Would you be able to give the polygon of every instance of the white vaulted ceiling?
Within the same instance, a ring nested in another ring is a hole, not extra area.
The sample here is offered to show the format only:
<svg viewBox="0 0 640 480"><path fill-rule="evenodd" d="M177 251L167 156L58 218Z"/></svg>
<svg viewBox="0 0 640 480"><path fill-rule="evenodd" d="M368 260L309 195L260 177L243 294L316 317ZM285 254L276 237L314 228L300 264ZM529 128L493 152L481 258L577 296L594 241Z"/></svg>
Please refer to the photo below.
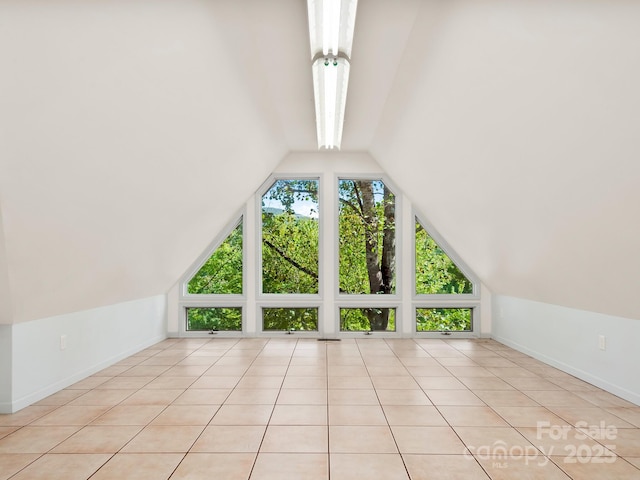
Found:
<svg viewBox="0 0 640 480"><path fill-rule="evenodd" d="M0 323L18 322L165 293L288 152L317 150L305 0L164 0L2 1L0 5ZM640 4L634 1L556 0L517 1L359 0L342 151L370 152L492 292L639 319L635 298L640 259L640 189L640 90Z"/></svg>

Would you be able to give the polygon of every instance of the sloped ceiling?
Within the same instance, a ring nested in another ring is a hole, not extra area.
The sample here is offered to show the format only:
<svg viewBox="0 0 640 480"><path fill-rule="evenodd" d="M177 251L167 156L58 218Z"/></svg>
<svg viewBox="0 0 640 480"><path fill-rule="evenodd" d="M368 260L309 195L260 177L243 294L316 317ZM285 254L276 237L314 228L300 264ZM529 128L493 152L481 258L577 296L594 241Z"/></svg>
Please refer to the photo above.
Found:
<svg viewBox="0 0 640 480"><path fill-rule="evenodd" d="M11 321L20 322L166 292L289 151L315 151L316 145L305 0L156 0L16 1L0 2L0 205L6 255L4 270L11 299ZM640 260L635 246L640 244L640 194L635 184L640 177L638 133L640 125L640 5L632 1L360 0L358 11L342 151L369 151L493 292L640 319L634 299Z"/></svg>

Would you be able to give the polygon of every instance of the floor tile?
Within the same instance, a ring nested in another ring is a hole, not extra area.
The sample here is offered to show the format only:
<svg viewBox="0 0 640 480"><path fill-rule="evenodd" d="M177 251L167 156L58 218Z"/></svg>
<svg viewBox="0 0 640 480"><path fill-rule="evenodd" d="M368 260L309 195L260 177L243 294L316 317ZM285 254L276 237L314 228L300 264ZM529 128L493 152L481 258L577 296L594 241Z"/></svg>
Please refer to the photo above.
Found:
<svg viewBox="0 0 640 480"><path fill-rule="evenodd" d="M408 366L407 369L413 377L419 377L442 376L448 377L453 376L451 372L444 367L440 365L427 365L425 366Z"/></svg>
<svg viewBox="0 0 640 480"><path fill-rule="evenodd" d="M475 459L468 456L460 455L427 455L403 454L403 458L409 472L411 480L430 480L434 478L434 472L437 472L437 476L438 480L489 480L489 478Z"/></svg>
<svg viewBox="0 0 640 480"><path fill-rule="evenodd" d="M527 479L640 478L640 407L492 340L388 339L345 339L340 342L318 342L312 339L229 339L168 339L12 415L0 415L0 480L15 474L17 479L36 479L62 459L68 460L64 478L86 478L99 468L91 480L113 478L169 480L193 478L267 479L298 478L347 479L353 478L408 479L407 470L414 480L430 478L456 479L519 478ZM593 461L571 464L572 456L591 454ZM602 453L616 462L596 464ZM602 445L615 444L616 457ZM602 437L615 428L615 439ZM552 437L565 431L565 438Z"/></svg>
<svg viewBox="0 0 640 480"><path fill-rule="evenodd" d="M204 426L208 424L220 407L217 405L170 405L165 409L150 423L154 425L191 425L195 426L200 425Z"/></svg>
<svg viewBox="0 0 640 480"><path fill-rule="evenodd" d="M465 377L492 377L497 376L503 378L505 378L500 375L493 374L494 367L488 367L488 368L477 366L450 366L446 367L449 372L456 376Z"/></svg>
<svg viewBox="0 0 640 480"><path fill-rule="evenodd" d="M419 389L420 387L413 377L407 376L398 376L394 377L387 376L383 377L371 377L374 388L379 389Z"/></svg>
<svg viewBox="0 0 640 480"><path fill-rule="evenodd" d="M23 426L28 425L34 421L59 408L59 405L32 405L12 414L0 414L0 426Z"/></svg>
<svg viewBox="0 0 640 480"><path fill-rule="evenodd" d="M640 456L635 456L633 457L625 457L625 460L632 465L633 465L640 470Z"/></svg>
<svg viewBox="0 0 640 480"><path fill-rule="evenodd" d="M291 389L283 388L280 392L276 404L289 405L327 405L327 389L303 389L293 388Z"/></svg>
<svg viewBox="0 0 640 480"><path fill-rule="evenodd" d="M219 376L215 375L208 376L204 375L190 385L189 389L223 389L227 388L231 389L236 387L241 378L242 377L236 376Z"/></svg>
<svg viewBox="0 0 640 480"><path fill-rule="evenodd" d="M134 453L187 453L204 429L202 426L159 426L153 425L146 427L122 449L123 452Z"/></svg>
<svg viewBox="0 0 640 480"><path fill-rule="evenodd" d="M330 456L330 480L409 480L405 467L399 454L346 454L332 453Z"/></svg>
<svg viewBox="0 0 640 480"><path fill-rule="evenodd" d="M479 390L474 390L473 393L489 406L538 406L537 402L533 400L528 396L518 391Z"/></svg>
<svg viewBox="0 0 640 480"><path fill-rule="evenodd" d="M136 390L130 389L128 390L91 390L69 402L69 405L79 406L77 405L86 406L110 406L117 405L136 392Z"/></svg>
<svg viewBox="0 0 640 480"><path fill-rule="evenodd" d="M50 453L116 453L127 443L142 430L143 426L87 426L82 429L54 448Z"/></svg>
<svg viewBox="0 0 640 480"><path fill-rule="evenodd" d="M94 388L103 389L116 389L120 390L135 389L140 389L156 378L155 376L134 376L130 377L118 376L107 380ZM109 378L107 377L96 377L99 378Z"/></svg>
<svg viewBox="0 0 640 480"><path fill-rule="evenodd" d="M640 407L626 408L628 407L607 407L606 410L610 413L635 426L640 428Z"/></svg>
<svg viewBox="0 0 640 480"><path fill-rule="evenodd" d="M372 405L329 405L329 425L388 425L381 407Z"/></svg>
<svg viewBox="0 0 640 480"><path fill-rule="evenodd" d="M593 435L588 428L586 432L587 433L600 443L606 445L615 445L614 451L621 456L640 456L640 429L625 429L621 428L619 429L610 431L608 436L605 432L599 434Z"/></svg>
<svg viewBox="0 0 640 480"><path fill-rule="evenodd" d="M238 426L216 425L206 427L190 451L204 453L253 453L257 452L261 444L267 426Z"/></svg>
<svg viewBox="0 0 640 480"><path fill-rule="evenodd" d="M287 454L277 453L264 453L260 452L258 456L250 478L250 480L274 480L293 479L316 480L329 480L328 459L328 454L298 453L291 453Z"/></svg>
<svg viewBox="0 0 640 480"><path fill-rule="evenodd" d="M367 366L368 374L372 377L391 377L408 376L410 375L404 366Z"/></svg>
<svg viewBox="0 0 640 480"><path fill-rule="evenodd" d="M432 405L425 393L421 390L395 390L377 389L376 391L378 399L381 405Z"/></svg>
<svg viewBox="0 0 640 480"><path fill-rule="evenodd" d="M467 390L467 387L458 379L454 377L416 377L415 379L421 388L428 390L435 389L456 390L458 389Z"/></svg>
<svg viewBox="0 0 640 480"><path fill-rule="evenodd" d="M106 406L67 406L60 407L52 412L32 422L31 425L38 426L69 425L86 425L107 411L110 408Z"/></svg>
<svg viewBox="0 0 640 480"><path fill-rule="evenodd" d="M235 389L228 397L225 401L225 404L247 405L250 404L261 404L272 405L276 403L276 400L280 391L279 389L261 389L258 388L254 389Z"/></svg>
<svg viewBox="0 0 640 480"><path fill-rule="evenodd" d="M434 426L443 426L448 425L446 421L434 406L409 406L385 405L383 409L389 425Z"/></svg>
<svg viewBox="0 0 640 480"><path fill-rule="evenodd" d="M167 371L171 367L164 365L137 365L130 368L119 374L120 377L155 377Z"/></svg>
<svg viewBox="0 0 640 480"><path fill-rule="evenodd" d="M162 373L162 377L199 377L206 371L211 367L208 365L176 365L169 368L169 369Z"/></svg>
<svg viewBox="0 0 640 480"><path fill-rule="evenodd" d="M328 389L372 389L373 387L370 377L366 376L355 377L339 376L329 376L328 381Z"/></svg>
<svg viewBox="0 0 640 480"><path fill-rule="evenodd" d="M114 407L93 421L91 425L146 425L152 421L165 407L161 405L119 405Z"/></svg>
<svg viewBox="0 0 640 480"><path fill-rule="evenodd" d="M229 365L223 365L219 363L225 358L221 358L218 362L209 368L202 376L228 376L237 377L238 380L243 376L249 367L248 366L236 365L235 366Z"/></svg>
<svg viewBox="0 0 640 480"><path fill-rule="evenodd" d="M585 451L587 457L597 457L605 461L612 459L616 456L615 450L610 450L602 445L613 444L617 442L604 440L599 443L573 427L546 426L536 427L524 427L518 428L518 431L534 445L539 450L545 455L551 457L562 457L555 462L573 461L584 458ZM580 455L578 459L578 451Z"/></svg>
<svg viewBox="0 0 640 480"><path fill-rule="evenodd" d="M545 379L536 377L512 377L507 380L510 385L519 390L525 390L529 391L540 390L563 390L563 388Z"/></svg>
<svg viewBox="0 0 640 480"><path fill-rule="evenodd" d="M501 451L505 449L509 452L515 452L522 455L531 453L539 454L536 448L516 429L507 427L453 427L456 433L462 440L472 454L476 455L488 452Z"/></svg>
<svg viewBox="0 0 640 480"><path fill-rule="evenodd" d="M222 405L210 422L213 425L266 425L268 422L273 410L273 405Z"/></svg>
<svg viewBox="0 0 640 480"><path fill-rule="evenodd" d="M399 453L389 426L329 426L329 451L332 453Z"/></svg>
<svg viewBox="0 0 640 480"><path fill-rule="evenodd" d="M20 428L19 426L15 426L7 427L9 426L5 427L0 427L0 439L1 439L12 433Z"/></svg>
<svg viewBox="0 0 640 480"><path fill-rule="evenodd" d="M466 451L465 446L456 433L451 427L428 427L406 426L392 426L391 428L401 454L442 454L463 455Z"/></svg>
<svg viewBox="0 0 640 480"><path fill-rule="evenodd" d="M287 375L284 380L282 387L284 389L326 389L327 387L328 381L327 377L323 376L293 376Z"/></svg>
<svg viewBox="0 0 640 480"><path fill-rule="evenodd" d="M264 388L268 389L271 388L280 389L285 378L282 376L251 376L245 375L237 384L236 388L249 389Z"/></svg>
<svg viewBox="0 0 640 480"><path fill-rule="evenodd" d="M108 461L111 455L107 454L48 454L39 458L10 479L13 480L85 480L89 477L104 464Z"/></svg>
<svg viewBox="0 0 640 480"><path fill-rule="evenodd" d="M0 480L6 480L10 477L30 464L41 456L38 454L32 454L20 453L18 454L0 454Z"/></svg>
<svg viewBox="0 0 640 480"><path fill-rule="evenodd" d="M328 425L328 415L327 406L321 405L276 405L274 409L270 422L271 425Z"/></svg>
<svg viewBox="0 0 640 480"><path fill-rule="evenodd" d="M511 425L517 427L535 427L540 423L559 426L568 424L570 423L556 415L548 409L540 406L536 407L510 407L494 406L493 409Z"/></svg>
<svg viewBox="0 0 640 480"><path fill-rule="evenodd" d="M147 384L142 388L147 389L161 389L165 390L174 389L179 389L183 390L189 388L199 378L195 376L184 377L172 376L160 376L155 379Z"/></svg>
<svg viewBox="0 0 640 480"><path fill-rule="evenodd" d="M267 429L262 444L260 448L260 452L273 453L328 453L328 431L326 426L286 426L270 425Z"/></svg>
<svg viewBox="0 0 640 480"><path fill-rule="evenodd" d="M108 382L113 377L90 376L68 387L68 389L84 389L84 390L96 388Z"/></svg>
<svg viewBox="0 0 640 480"><path fill-rule="evenodd" d="M575 426L582 425L599 425L602 421L607 426L619 428L634 428L634 426L617 416L602 408L593 406L587 407L578 405L574 406L563 406L559 407L553 406L548 409L565 420Z"/></svg>
<svg viewBox="0 0 640 480"><path fill-rule="evenodd" d="M590 402L583 399L573 393L566 391L524 391L522 392L543 406L550 407L559 406L582 407L588 408L595 406Z"/></svg>
<svg viewBox="0 0 640 480"><path fill-rule="evenodd" d="M489 475L492 480L511 480L516 479L539 480L572 480L566 474L551 461L542 455L528 456L504 457L506 456L493 457L485 455L476 457L482 466Z"/></svg>
<svg viewBox="0 0 640 480"><path fill-rule="evenodd" d="M34 404L35 405L54 405L59 406L64 405L68 403L90 391L91 390L70 389L66 389L58 392L45 398Z"/></svg>
<svg viewBox="0 0 640 480"><path fill-rule="evenodd" d="M378 397L376 394L376 390L372 389L329 389L328 394L328 401L330 405L379 405Z"/></svg>
<svg viewBox="0 0 640 480"><path fill-rule="evenodd" d="M440 413L450 425L455 426L509 426L494 410L488 407L464 406L440 406L438 409Z"/></svg>
<svg viewBox="0 0 640 480"><path fill-rule="evenodd" d="M640 479L640 470L629 463L620 458L616 458L612 463L596 463L593 461L583 463L579 461L573 463L559 462L558 465L573 480L636 480Z"/></svg>
<svg viewBox="0 0 640 480"><path fill-rule="evenodd" d="M278 376L283 377L286 373L287 375L288 365L257 365L253 364L255 365L249 367L245 373L246 375L251 376Z"/></svg>
<svg viewBox="0 0 640 480"><path fill-rule="evenodd" d="M456 405L460 406L464 405L473 406L485 406L484 402L472 392L468 390L442 390L425 390L425 392L434 405Z"/></svg>
<svg viewBox="0 0 640 480"><path fill-rule="evenodd" d="M158 405L165 406L170 404L177 399L180 395L184 393L185 389L142 389L137 391L122 402L121 405Z"/></svg>
<svg viewBox="0 0 640 480"><path fill-rule="evenodd" d="M528 369L520 367L487 367L488 371L500 378L505 379L516 377L537 377L537 375Z"/></svg>
<svg viewBox="0 0 640 480"><path fill-rule="evenodd" d="M252 453L188 453L179 465L175 472L171 477L171 480L219 479L230 480L245 480L248 478L252 468L256 454Z"/></svg>
<svg viewBox="0 0 640 480"><path fill-rule="evenodd" d="M158 454L143 454L139 453L133 454L119 453L115 455L92 476L90 480L113 480L117 479L136 480L165 480L169 478L184 456L184 454L172 454L168 453Z"/></svg>
<svg viewBox="0 0 640 480"><path fill-rule="evenodd" d="M231 392L232 388L218 389L199 389L191 388L193 389L188 389L172 402L173 405L222 405Z"/></svg>

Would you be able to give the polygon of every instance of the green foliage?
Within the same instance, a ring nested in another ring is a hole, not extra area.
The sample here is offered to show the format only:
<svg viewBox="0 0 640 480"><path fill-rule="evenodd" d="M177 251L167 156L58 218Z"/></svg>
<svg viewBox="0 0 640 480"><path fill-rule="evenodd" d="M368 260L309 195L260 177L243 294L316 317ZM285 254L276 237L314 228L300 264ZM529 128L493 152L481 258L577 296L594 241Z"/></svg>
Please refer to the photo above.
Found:
<svg viewBox="0 0 640 480"><path fill-rule="evenodd" d="M240 223L217 249L188 283L188 293L193 294L242 294L242 287L243 281L242 276L243 246L242 223Z"/></svg>
<svg viewBox="0 0 640 480"><path fill-rule="evenodd" d="M386 331L395 331L395 309L391 308L387 309L379 308L340 308L340 331L372 331L371 324L369 317L374 316L386 315L388 318L388 323Z"/></svg>
<svg viewBox="0 0 640 480"><path fill-rule="evenodd" d="M319 239L319 226L316 218L296 214L294 208L302 202L311 205L311 210L317 212L317 192L318 182L311 180L278 180L263 197L262 222L262 283L263 293L303 294L315 294L319 292L318 271ZM281 210L265 207L265 200L277 200L285 207Z"/></svg>
<svg viewBox="0 0 640 480"><path fill-rule="evenodd" d="M318 331L318 308L263 308L263 330L298 331Z"/></svg>
<svg viewBox="0 0 640 480"><path fill-rule="evenodd" d="M217 307L213 308L187 308L187 330L192 331L202 330L227 331L242 331L242 309L239 307L228 308Z"/></svg>
<svg viewBox="0 0 640 480"><path fill-rule="evenodd" d="M417 332L437 331L470 331L472 326L471 320L472 316L471 309L467 308L417 308L416 312Z"/></svg>
<svg viewBox="0 0 640 480"><path fill-rule="evenodd" d="M368 181L346 180L339 180L339 288L341 293L360 294L383 293L379 291L372 291L369 278L371 274L383 271L384 240L385 230L395 230L395 219L385 214L385 205L395 206L395 196L385 188L384 182L377 180ZM373 218L367 215L361 186L368 183L373 193ZM388 293L395 293L395 277L388 280ZM367 260L367 243L375 246L373 253L374 258ZM395 265L395 242L392 251L387 253L391 255L392 261Z"/></svg>
<svg viewBox="0 0 640 480"><path fill-rule="evenodd" d="M472 284L426 231L420 223L416 221L415 243L416 247L416 294L472 294Z"/></svg>
<svg viewBox="0 0 640 480"><path fill-rule="evenodd" d="M318 180L282 179L276 181L262 198L262 292L270 294L317 294L319 290L319 263ZM339 180L338 187L339 214L338 218L339 288L342 294L395 294L395 195L379 180L355 180ZM471 283L416 219L415 230L416 294L469 294L473 292ZM242 294L243 246L242 222L241 221L188 283L188 294ZM395 308L341 308L340 313L340 331L395 331ZM467 308L417 309L417 331L465 331L471 329L471 310ZM264 308L263 313L264 330L318 330L318 308ZM242 313L241 308L187 308L188 330L242 330Z"/></svg>

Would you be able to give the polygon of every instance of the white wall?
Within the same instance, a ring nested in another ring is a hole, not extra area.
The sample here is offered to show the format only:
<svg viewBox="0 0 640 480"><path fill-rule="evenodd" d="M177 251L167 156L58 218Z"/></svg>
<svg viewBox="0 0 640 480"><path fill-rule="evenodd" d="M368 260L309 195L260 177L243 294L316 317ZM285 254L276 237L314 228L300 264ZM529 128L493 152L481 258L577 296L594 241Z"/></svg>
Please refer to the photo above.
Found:
<svg viewBox="0 0 640 480"><path fill-rule="evenodd" d="M630 401L640 405L640 350L637 345L640 334L640 320L618 317L499 295L494 295L493 300L493 320L492 325L493 337L498 341L541 360ZM606 350L599 349L599 335L606 336Z"/></svg>
<svg viewBox="0 0 640 480"><path fill-rule="evenodd" d="M170 337L179 337L179 281L171 288L167 294L167 335Z"/></svg>
<svg viewBox="0 0 640 480"><path fill-rule="evenodd" d="M123 358L166 338L166 299L163 294L134 301L12 325L11 358L12 381L10 405L0 404L0 414L19 410L106 367ZM61 335L66 335L66 349L61 349ZM4 347L2 334L0 330L0 347ZM0 368L0 380L3 372Z"/></svg>
<svg viewBox="0 0 640 480"><path fill-rule="evenodd" d="M6 250L2 211L2 206L0 203L0 325L12 323L12 309L8 271L8 262Z"/></svg>
<svg viewBox="0 0 640 480"><path fill-rule="evenodd" d="M12 379L11 370L12 360L11 356L12 348L11 342L12 330L12 325L0 325L0 413L9 411L11 400L11 383Z"/></svg>

